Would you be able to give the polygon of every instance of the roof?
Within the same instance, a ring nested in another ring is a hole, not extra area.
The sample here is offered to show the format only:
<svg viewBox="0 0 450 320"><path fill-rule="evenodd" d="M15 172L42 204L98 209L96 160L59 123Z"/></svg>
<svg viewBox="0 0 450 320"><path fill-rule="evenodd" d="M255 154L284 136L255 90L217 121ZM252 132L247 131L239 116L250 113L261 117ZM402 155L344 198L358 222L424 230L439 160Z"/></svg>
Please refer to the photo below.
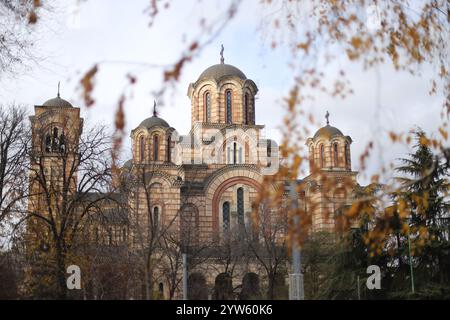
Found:
<svg viewBox="0 0 450 320"><path fill-rule="evenodd" d="M132 159L127 160L125 163L124 163L122 167L125 168L131 168L132 166Z"/></svg>
<svg viewBox="0 0 450 320"><path fill-rule="evenodd" d="M165 127L167 128L171 126L163 119L156 116L152 116L144 120L140 123L140 126L143 126L147 128L151 128L156 126Z"/></svg>
<svg viewBox="0 0 450 320"><path fill-rule="evenodd" d="M245 75L241 70L236 67L232 65L226 64L217 64L212 66L211 66L202 72L197 81L207 79L213 79L217 81L221 79L223 77L230 76L234 76L239 78L243 80L247 79Z"/></svg>
<svg viewBox="0 0 450 320"><path fill-rule="evenodd" d="M56 97L48 100L41 106L50 107L64 107L73 108L73 105L69 102L66 100L59 97L59 95Z"/></svg>
<svg viewBox="0 0 450 320"><path fill-rule="evenodd" d="M315 133L314 138L315 139L322 137L329 139L335 136L344 136L342 132L338 129L335 127L328 125L325 126L321 128Z"/></svg>

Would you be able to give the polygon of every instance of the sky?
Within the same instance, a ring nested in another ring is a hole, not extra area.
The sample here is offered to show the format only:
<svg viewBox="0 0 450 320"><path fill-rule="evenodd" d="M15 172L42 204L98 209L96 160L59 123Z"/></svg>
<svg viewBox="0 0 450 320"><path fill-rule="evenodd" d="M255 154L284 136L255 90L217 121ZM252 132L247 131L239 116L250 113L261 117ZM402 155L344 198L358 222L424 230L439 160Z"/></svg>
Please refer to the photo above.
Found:
<svg viewBox="0 0 450 320"><path fill-rule="evenodd" d="M126 101L126 129L127 137L124 142L124 159L130 154L129 132L152 113L154 94L161 84L163 67L180 59L180 53L197 33L200 18L206 15L214 17L224 9L224 1L174 1L168 10L162 10L150 28L150 16L145 10L150 2L145 0L124 1L114 0L59 0L53 2L50 11L43 13L34 31L36 41L34 52L40 57L38 63L32 64L15 75L5 75L0 78L0 98L3 103L14 102L26 105L32 113L32 107L56 96L58 81L61 81L61 97L80 107L86 125L105 124L112 127L119 96L124 92L131 93L127 85L126 74L130 73L138 77L138 81L132 92L132 98ZM307 102L305 107L312 112L321 124L325 125L324 112L330 111L330 123L352 138L352 161L354 170L359 171L359 157L370 140L375 140L376 147L366 170L359 177L361 183L367 183L370 175L378 171L381 166L412 151L405 146L391 144L388 138L388 131L405 131L418 126L435 136L440 122L441 100L439 96L429 96L431 67L427 66L420 70L421 76L416 77L404 72L397 72L387 64L366 72L359 64L340 61L340 67L345 69L355 93L344 100L320 95L312 102ZM282 48L272 49L270 41L261 30L260 19L265 13L261 11L257 0L243 1L236 16L216 38L190 63L184 68L178 84L158 108L159 116L163 118L182 135L190 130L190 103L187 93L189 83L194 82L204 69L219 62L220 44L225 46L225 62L240 68L259 88L256 103L256 123L266 125L266 137L281 141L280 129L284 114L281 103L292 85L292 75L288 64L290 57L288 52ZM100 66L93 95L96 102L92 108L85 108L78 83L82 75L95 64ZM320 127L309 124L311 135Z"/></svg>

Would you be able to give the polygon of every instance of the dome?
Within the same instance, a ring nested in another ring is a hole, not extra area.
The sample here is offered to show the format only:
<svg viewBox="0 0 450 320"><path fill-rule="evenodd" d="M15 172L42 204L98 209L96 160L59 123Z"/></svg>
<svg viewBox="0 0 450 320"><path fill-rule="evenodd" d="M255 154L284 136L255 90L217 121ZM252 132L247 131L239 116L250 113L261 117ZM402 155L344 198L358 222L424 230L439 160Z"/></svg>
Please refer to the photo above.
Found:
<svg viewBox="0 0 450 320"><path fill-rule="evenodd" d="M344 136L342 132L338 129L335 127L328 125L325 126L321 128L315 133L314 138L315 139L322 137L329 139L335 136Z"/></svg>
<svg viewBox="0 0 450 320"><path fill-rule="evenodd" d="M127 168L127 169L131 168L133 163L132 164L132 159L127 160L123 165L122 168Z"/></svg>
<svg viewBox="0 0 450 320"><path fill-rule="evenodd" d="M167 128L170 127L168 123L163 119L156 116L152 116L152 117L146 119L140 123L140 126L143 126L149 129L153 127L158 126Z"/></svg>
<svg viewBox="0 0 450 320"><path fill-rule="evenodd" d="M71 108L73 107L71 103L68 102L68 101L61 98L60 99L59 95L55 98L53 98L46 101L42 106L49 107L66 107Z"/></svg>
<svg viewBox="0 0 450 320"><path fill-rule="evenodd" d="M232 65L226 64L221 64L218 64L211 66L202 72L197 81L207 79L213 79L217 81L221 79L223 77L230 76L234 76L239 78L243 80L247 79L244 73L239 69Z"/></svg>

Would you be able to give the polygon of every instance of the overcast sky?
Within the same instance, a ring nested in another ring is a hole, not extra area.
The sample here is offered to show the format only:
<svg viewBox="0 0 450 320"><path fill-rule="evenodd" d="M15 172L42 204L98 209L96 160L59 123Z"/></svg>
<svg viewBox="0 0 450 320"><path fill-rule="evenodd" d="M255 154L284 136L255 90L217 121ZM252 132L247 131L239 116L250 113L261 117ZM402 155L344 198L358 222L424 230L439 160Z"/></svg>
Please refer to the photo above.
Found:
<svg viewBox="0 0 450 320"><path fill-rule="evenodd" d="M169 10L163 10L157 17L154 25L149 29L149 14L144 12L150 1L89 0L80 4L74 0L59 0L54 2L51 12L43 16L36 28L37 41L35 50L42 59L29 70L25 70L18 75L1 78L0 99L4 102L15 102L25 104L32 110L32 106L56 96L57 84L61 80L61 96L80 108L86 124L91 125L99 122L112 125L118 99L126 84L125 74L130 73L139 76L133 99L127 102L126 113L126 126L127 134L143 120L151 115L153 103L153 91L158 89L162 78L162 68L150 68L144 64L167 65L177 60L186 45L182 40L192 38L198 31L199 19L209 12L215 14L224 8L220 1L175 1ZM428 132L436 134L442 108L440 96L429 97L431 68L424 68L420 77L394 71L391 67L386 66L367 72L357 65L341 62L340 67L347 71L355 93L344 100L317 95L315 102L308 102L306 108L310 109L325 125L324 114L329 109L331 124L353 139L352 151L353 169L359 170L359 157L369 140L375 139L379 146L371 159L368 173L377 172L380 166L408 152L407 147L390 144L387 133L391 130L406 131L418 125ZM213 64L219 63L220 43L225 45L225 62L237 66L258 85L259 91L256 103L256 123L266 125L266 136L279 141L280 137L278 128L282 124L283 112L280 106L292 83L288 53L281 48L273 50L268 39L262 38L259 26L261 12L257 0L244 1L237 15L217 38L191 63L184 68L180 81L174 92L159 109L159 115L182 134L186 134L190 128L190 102L186 94L189 83L195 81L203 70ZM81 74L101 61L94 94L96 105L89 109L84 106L78 85ZM360 175L361 183L367 183L367 176ZM129 149L130 141L126 138L125 151ZM310 127L313 134L319 127Z"/></svg>

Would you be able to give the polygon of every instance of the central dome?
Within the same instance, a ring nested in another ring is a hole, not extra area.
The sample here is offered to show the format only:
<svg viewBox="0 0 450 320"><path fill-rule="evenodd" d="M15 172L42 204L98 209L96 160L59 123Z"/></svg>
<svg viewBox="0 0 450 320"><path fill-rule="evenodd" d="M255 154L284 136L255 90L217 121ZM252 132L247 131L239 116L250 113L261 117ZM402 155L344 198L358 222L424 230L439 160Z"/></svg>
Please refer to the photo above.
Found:
<svg viewBox="0 0 450 320"><path fill-rule="evenodd" d="M247 79L245 75L241 70L236 67L232 65L226 64L224 64L220 63L222 64L217 64L210 67L203 71L201 75L199 77L197 81L207 79L213 79L217 81L221 79L222 77L233 76L239 77L240 79L245 80Z"/></svg>

